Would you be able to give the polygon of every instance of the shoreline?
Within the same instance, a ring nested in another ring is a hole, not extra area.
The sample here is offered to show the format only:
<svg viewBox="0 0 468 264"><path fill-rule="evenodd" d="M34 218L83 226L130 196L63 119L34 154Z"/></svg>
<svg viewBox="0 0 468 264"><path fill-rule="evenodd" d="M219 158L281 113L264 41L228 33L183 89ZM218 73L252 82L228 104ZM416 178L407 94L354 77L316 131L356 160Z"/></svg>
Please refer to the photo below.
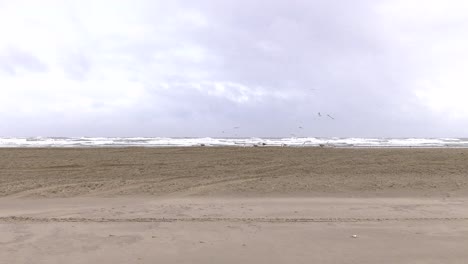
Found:
<svg viewBox="0 0 468 264"><path fill-rule="evenodd" d="M404 147L434 147L438 148L453 147L468 148L468 138L358 138L354 137L350 138L299 137L271 138L265 137L261 138L255 137L240 137L236 138L222 137L181 137L177 138L157 137L48 137L10 138L0 137L0 147L127 147L131 146L136 147L188 147L205 146L213 147L218 146L222 147L277 146L301 147L305 146L310 147L323 147L327 146L334 147Z"/></svg>
<svg viewBox="0 0 468 264"><path fill-rule="evenodd" d="M229 145L231 146L223 145L217 146L219 145L212 146L208 145L200 146L202 145L186 146L149 146L117 145L95 146L78 146L74 145L72 146L0 146L0 149L99 149L130 148L156 148L154 149L163 148L217 148L261 148L320 148L351 149L468 149L468 146L338 146L330 145L326 146L306 145L287 145L283 146L273 145L262 145L258 146L250 145Z"/></svg>

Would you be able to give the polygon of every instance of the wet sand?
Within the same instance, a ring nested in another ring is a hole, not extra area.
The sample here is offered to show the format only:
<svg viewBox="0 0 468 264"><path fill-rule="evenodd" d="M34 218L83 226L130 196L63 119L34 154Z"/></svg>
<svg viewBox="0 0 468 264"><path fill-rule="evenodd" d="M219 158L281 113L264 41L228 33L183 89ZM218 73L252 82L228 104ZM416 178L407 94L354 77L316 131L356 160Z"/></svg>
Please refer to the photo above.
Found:
<svg viewBox="0 0 468 264"><path fill-rule="evenodd" d="M0 260L8 263L201 263L465 263L468 258L468 149L343 149L321 148L266 148L119 148L97 149L0 149Z"/></svg>

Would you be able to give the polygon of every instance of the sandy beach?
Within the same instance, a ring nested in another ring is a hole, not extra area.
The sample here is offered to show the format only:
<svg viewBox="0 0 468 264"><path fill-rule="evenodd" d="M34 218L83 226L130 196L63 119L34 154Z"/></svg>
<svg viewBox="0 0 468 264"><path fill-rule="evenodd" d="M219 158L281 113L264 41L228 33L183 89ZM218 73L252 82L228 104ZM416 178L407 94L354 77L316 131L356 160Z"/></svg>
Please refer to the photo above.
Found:
<svg viewBox="0 0 468 264"><path fill-rule="evenodd" d="M465 263L468 258L468 149L377 148L373 149L305 148L260 147L256 148L221 148L194 147L190 148L84 148L0 149L0 261L7 263L302 263Z"/></svg>

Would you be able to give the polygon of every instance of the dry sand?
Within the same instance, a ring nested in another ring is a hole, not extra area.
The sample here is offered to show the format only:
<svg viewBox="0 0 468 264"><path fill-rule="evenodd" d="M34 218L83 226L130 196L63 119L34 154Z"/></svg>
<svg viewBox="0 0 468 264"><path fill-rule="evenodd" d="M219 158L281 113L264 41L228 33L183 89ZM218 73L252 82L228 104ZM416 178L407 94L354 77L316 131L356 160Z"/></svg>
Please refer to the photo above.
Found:
<svg viewBox="0 0 468 264"><path fill-rule="evenodd" d="M95 149L0 149L0 263L327 263L467 263L468 255L468 149L343 149L321 148L266 148L119 148Z"/></svg>

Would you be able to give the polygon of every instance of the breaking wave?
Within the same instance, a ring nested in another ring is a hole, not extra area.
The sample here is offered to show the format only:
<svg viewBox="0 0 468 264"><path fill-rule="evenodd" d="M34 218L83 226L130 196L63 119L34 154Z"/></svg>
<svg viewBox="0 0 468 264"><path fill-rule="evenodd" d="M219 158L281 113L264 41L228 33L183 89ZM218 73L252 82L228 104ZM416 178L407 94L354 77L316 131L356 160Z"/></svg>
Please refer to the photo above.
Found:
<svg viewBox="0 0 468 264"><path fill-rule="evenodd" d="M53 137L34 137L24 138L13 137L5 138L0 138L0 147L179 147L202 146L280 146L303 147L312 146L331 147L449 147L468 148L468 138L327 138L305 137L275 138L212 138L208 137L202 138L178 138L156 137Z"/></svg>

